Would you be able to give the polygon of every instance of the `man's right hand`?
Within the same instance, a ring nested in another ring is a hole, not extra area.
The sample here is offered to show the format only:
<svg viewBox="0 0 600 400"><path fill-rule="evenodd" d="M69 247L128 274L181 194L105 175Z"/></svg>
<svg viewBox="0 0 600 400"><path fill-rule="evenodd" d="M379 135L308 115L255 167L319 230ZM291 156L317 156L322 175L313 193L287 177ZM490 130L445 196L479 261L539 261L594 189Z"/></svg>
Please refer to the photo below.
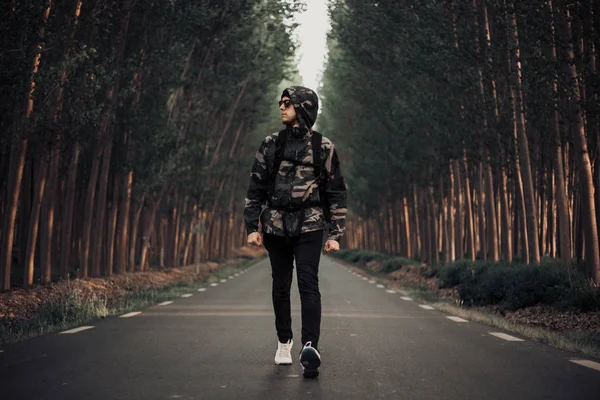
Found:
<svg viewBox="0 0 600 400"><path fill-rule="evenodd" d="M247 243L250 245L254 246L259 247L262 245L262 238L260 233L258 232L254 232L250 234L249 233Z"/></svg>

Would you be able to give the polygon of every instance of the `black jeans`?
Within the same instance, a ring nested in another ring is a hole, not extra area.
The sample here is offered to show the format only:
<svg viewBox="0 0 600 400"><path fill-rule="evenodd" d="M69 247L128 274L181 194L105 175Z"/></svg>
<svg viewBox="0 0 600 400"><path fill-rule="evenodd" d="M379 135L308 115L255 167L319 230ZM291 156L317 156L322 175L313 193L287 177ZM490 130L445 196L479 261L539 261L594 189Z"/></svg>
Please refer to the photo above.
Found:
<svg viewBox="0 0 600 400"><path fill-rule="evenodd" d="M272 271L272 298L275 315L275 322L277 334L279 341L284 343L293 338L291 323L291 312L290 293L293 274L293 261L296 260L297 278L301 301L302 336L301 341L303 346L306 342L311 341L313 347L317 348L320 334L321 314L321 298L319 289L318 270L323 240L323 230L301 234L297 237L286 237L264 234L264 245L269 254Z"/></svg>

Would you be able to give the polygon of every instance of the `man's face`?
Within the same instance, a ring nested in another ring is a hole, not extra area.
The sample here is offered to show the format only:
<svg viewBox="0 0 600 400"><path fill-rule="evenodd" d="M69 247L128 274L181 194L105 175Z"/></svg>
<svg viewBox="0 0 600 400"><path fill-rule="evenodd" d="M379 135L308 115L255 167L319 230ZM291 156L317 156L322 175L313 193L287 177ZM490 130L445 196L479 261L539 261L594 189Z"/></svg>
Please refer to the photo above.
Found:
<svg viewBox="0 0 600 400"><path fill-rule="evenodd" d="M296 114L294 106L290 101L290 97L285 96L281 99L279 108L281 112L282 123L288 125L293 125L296 121Z"/></svg>

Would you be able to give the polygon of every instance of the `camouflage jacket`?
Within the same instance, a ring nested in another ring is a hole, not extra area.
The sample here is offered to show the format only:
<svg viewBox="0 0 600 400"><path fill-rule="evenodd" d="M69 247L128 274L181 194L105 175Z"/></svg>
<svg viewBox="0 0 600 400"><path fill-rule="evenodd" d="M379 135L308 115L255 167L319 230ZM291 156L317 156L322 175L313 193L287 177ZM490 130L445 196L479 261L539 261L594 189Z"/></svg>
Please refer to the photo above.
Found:
<svg viewBox="0 0 600 400"><path fill-rule="evenodd" d="M282 160L275 178L274 191L271 191L272 183L269 178L273 169L277 132L264 139L256 153L245 201L244 218L248 234L259 231L259 219L264 233L285 236L291 230L299 228L300 234L324 229L326 223L322 207L299 208L293 212L281 210L282 206L298 207L305 203L319 202L319 190L312 166L302 165L295 166L291 161ZM347 211L345 183L341 172L337 153L332 142L323 135L321 147L321 154L323 169L322 173L326 178L324 192L330 211L329 232L328 239L339 241L345 230L345 220ZM312 164L313 158L311 139L311 132L300 138L289 133L285 149L284 158L291 158L306 163ZM297 227L301 220L301 226Z"/></svg>

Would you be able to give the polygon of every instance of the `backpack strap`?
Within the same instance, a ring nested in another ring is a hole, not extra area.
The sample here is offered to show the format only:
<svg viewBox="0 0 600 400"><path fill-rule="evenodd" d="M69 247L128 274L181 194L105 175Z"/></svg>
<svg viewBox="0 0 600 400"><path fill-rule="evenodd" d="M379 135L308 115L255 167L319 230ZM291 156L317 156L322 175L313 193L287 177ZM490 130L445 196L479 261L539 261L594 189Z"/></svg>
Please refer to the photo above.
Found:
<svg viewBox="0 0 600 400"><path fill-rule="evenodd" d="M315 175L318 185L319 195L320 201L319 205L322 207L325 220L326 230L330 219L330 215L329 204L326 197L325 188L327 181L327 174L322 174L322 167L321 152L322 136L319 132L313 131L312 140L313 160Z"/></svg>
<svg viewBox="0 0 600 400"><path fill-rule="evenodd" d="M321 152L322 136L319 132L313 131L311 139L312 143L313 161L315 176L320 187L322 182L321 175L322 169Z"/></svg>
<svg viewBox="0 0 600 400"><path fill-rule="evenodd" d="M275 149L273 166L270 179L271 183L274 184L275 178L279 170L281 162L283 158L284 152L286 145L288 133L285 129L279 132L275 142Z"/></svg>

